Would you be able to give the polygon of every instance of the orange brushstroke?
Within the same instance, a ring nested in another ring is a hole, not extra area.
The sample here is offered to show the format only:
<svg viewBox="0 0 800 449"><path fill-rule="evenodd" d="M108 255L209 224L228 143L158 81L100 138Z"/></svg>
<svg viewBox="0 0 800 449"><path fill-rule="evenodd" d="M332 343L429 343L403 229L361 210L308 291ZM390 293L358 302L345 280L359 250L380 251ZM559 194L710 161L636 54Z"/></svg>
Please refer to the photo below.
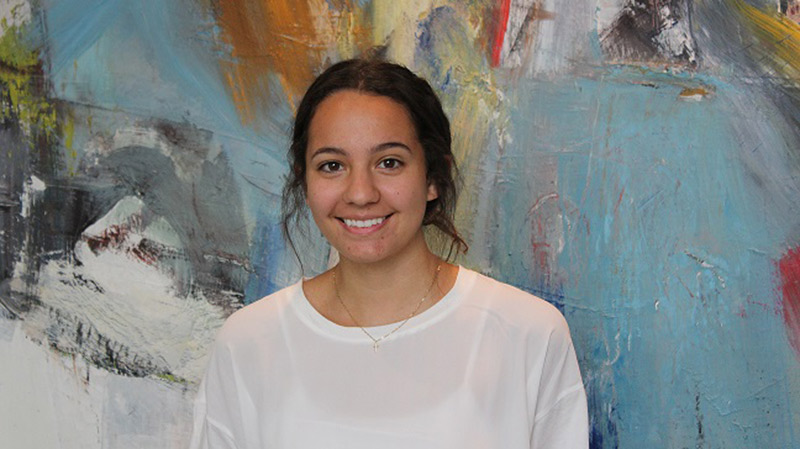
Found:
<svg viewBox="0 0 800 449"><path fill-rule="evenodd" d="M232 96L243 121L249 124L254 118L254 112L267 105L269 73L277 74L291 103L295 96L301 94L313 79L314 72L320 64L320 58L324 45L318 41L308 3L300 0L227 0L218 3L218 23L222 30L222 38L230 46L232 59L222 63Z"/></svg>
<svg viewBox="0 0 800 449"><path fill-rule="evenodd" d="M680 92L680 96L684 97L699 96L705 96L709 94L709 93L706 89L702 88L685 88Z"/></svg>
<svg viewBox="0 0 800 449"><path fill-rule="evenodd" d="M294 108L307 87L324 64L326 57L342 59L358 55L371 46L371 26L368 12L356 6L353 0L340 0L329 2L317 0L226 0L217 3L217 20L220 27L222 40L229 46L231 58L220 61L232 98L244 123L252 123L260 111L268 107L270 80L277 81L290 106ZM315 29L320 23L330 25L327 31Z"/></svg>
<svg viewBox="0 0 800 449"><path fill-rule="evenodd" d="M698 87L686 87L679 93L679 98L683 100L701 100L712 95L713 89L703 86Z"/></svg>

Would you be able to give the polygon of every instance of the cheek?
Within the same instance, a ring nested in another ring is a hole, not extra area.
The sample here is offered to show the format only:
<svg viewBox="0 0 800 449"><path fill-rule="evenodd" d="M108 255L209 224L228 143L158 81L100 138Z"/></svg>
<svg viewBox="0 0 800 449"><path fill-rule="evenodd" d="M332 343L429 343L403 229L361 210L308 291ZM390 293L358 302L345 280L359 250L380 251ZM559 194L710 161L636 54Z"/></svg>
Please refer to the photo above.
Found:
<svg viewBox="0 0 800 449"><path fill-rule="evenodd" d="M317 215L324 212L325 207L326 203L324 196L322 195L312 193L312 194L306 196L306 202L313 215Z"/></svg>
<svg viewBox="0 0 800 449"><path fill-rule="evenodd" d="M330 192L320 186L312 180L311 182L307 181L304 197L306 204L314 216L324 213L324 210L329 201Z"/></svg>

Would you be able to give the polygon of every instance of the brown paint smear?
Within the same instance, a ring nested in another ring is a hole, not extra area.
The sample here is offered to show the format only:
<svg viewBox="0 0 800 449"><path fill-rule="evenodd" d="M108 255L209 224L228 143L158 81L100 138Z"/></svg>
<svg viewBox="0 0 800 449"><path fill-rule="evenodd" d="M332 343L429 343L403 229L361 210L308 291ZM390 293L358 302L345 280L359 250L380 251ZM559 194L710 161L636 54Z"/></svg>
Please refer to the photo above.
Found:
<svg viewBox="0 0 800 449"><path fill-rule="evenodd" d="M290 106L294 110L300 98L323 65L323 56L330 54L329 50L336 46L329 37L319 36L314 25L315 20L309 1L297 0L226 0L217 3L218 23L222 30L222 37L230 47L231 59L221 61L225 77L243 123L252 123L261 110L269 106L269 74L277 75ZM340 21L341 17L354 18L352 2L338 2L334 6L338 11L328 9L327 21ZM337 39L345 33L366 27L341 24L345 29L336 34ZM364 34L361 39L356 39L355 46L365 48Z"/></svg>

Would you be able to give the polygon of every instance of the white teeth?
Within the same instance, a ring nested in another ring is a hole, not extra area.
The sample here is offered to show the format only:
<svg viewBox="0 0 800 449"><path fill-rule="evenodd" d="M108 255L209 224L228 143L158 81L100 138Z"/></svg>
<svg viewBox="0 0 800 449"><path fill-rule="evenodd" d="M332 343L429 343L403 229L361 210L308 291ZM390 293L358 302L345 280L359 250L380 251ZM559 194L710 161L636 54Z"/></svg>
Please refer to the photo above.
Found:
<svg viewBox="0 0 800 449"><path fill-rule="evenodd" d="M385 220L385 216L380 218L378 218L367 220L361 220L343 219L346 225L350 227L361 228L366 228L371 227L377 225L381 223Z"/></svg>

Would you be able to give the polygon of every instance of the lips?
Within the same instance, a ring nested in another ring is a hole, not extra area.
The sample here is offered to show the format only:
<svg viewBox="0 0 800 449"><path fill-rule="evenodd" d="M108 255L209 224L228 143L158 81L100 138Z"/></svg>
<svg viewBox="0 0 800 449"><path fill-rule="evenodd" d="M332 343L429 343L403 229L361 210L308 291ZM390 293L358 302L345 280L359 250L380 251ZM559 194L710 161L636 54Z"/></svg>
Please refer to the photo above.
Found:
<svg viewBox="0 0 800 449"><path fill-rule="evenodd" d="M388 219L390 215L368 219L361 219L339 218L348 228L352 228L358 230L365 230L377 227L384 223Z"/></svg>

